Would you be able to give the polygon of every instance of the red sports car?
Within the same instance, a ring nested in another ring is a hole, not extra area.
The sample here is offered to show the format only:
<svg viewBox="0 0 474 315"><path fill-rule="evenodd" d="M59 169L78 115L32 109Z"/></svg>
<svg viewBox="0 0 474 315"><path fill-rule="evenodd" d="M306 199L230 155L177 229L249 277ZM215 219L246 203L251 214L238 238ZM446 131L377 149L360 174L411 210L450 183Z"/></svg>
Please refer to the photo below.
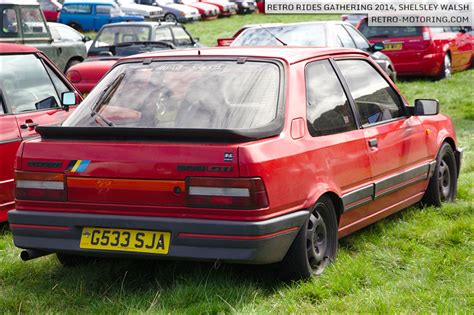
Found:
<svg viewBox="0 0 474 315"><path fill-rule="evenodd" d="M66 110L61 104L62 93L72 91L76 91L72 85L48 58L34 47L12 44L0 44L0 63L2 67L0 73L0 131L0 154L1 158L0 169L0 222L7 220L7 211L14 209L14 185L13 180L15 155L22 140L29 139L37 136L35 127L39 125L56 125L63 121L73 109ZM77 92L78 101L82 99Z"/></svg>
<svg viewBox="0 0 474 315"><path fill-rule="evenodd" d="M199 0L199 2L209 4L218 7L220 11L220 16L229 16L237 14L237 11L238 7L235 3L225 0Z"/></svg>
<svg viewBox="0 0 474 315"><path fill-rule="evenodd" d="M198 0L174 0L175 2L176 3L186 5L194 8L198 10L199 14L201 14L202 21L203 20L210 20L217 19L218 17L221 13L220 9L216 6L209 3L205 3L201 2Z"/></svg>
<svg viewBox="0 0 474 315"><path fill-rule="evenodd" d="M435 77L439 79L451 76L452 72L461 71L471 66L474 58L474 46L472 30L470 27L420 27L408 26L400 27L378 26L369 26L366 17L357 26L360 32L364 34L368 40L372 43L383 41L385 45L383 52L391 59L397 70L398 75L403 76L424 76Z"/></svg>
<svg viewBox="0 0 474 315"><path fill-rule="evenodd" d="M439 105L435 99L417 99L413 107L407 106L397 87L364 51L345 48L260 47L256 48L205 48L145 54L126 58L117 63L74 113L59 127L38 127L41 139L25 142L18 152L16 168L16 209L8 214L16 247L25 248L21 256L26 260L56 252L62 264L77 264L85 256L103 256L211 260L258 264L279 263L283 278L306 278L321 272L336 255L338 239L393 213L421 201L438 206L444 201L453 201L462 154L450 118L438 113Z"/></svg>

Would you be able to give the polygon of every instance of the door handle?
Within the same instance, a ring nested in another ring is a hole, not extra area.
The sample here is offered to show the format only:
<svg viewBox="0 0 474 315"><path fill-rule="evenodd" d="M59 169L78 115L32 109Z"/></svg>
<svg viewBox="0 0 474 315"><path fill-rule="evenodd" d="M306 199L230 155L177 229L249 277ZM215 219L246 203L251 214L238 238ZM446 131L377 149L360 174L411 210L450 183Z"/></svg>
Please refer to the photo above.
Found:
<svg viewBox="0 0 474 315"><path fill-rule="evenodd" d="M61 54L62 53L62 49L63 48L59 47L57 49L58 54Z"/></svg>
<svg viewBox="0 0 474 315"><path fill-rule="evenodd" d="M20 126L21 129L32 129L38 126L40 124L32 122L28 122L26 123L25 123L21 125Z"/></svg>
<svg viewBox="0 0 474 315"><path fill-rule="evenodd" d="M368 142L370 148L377 148L378 146L378 140L374 138L375 139L369 139Z"/></svg>

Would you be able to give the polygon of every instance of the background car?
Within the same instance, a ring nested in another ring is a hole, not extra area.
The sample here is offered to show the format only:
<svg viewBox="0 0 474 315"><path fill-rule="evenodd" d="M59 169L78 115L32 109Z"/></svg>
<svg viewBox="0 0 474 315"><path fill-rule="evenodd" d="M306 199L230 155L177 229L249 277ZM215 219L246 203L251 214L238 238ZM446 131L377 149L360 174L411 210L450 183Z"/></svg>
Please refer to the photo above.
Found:
<svg viewBox="0 0 474 315"><path fill-rule="evenodd" d="M174 0L175 3L181 4L197 9L200 14L202 19L204 20L208 20L217 19L220 14L220 10L217 6L206 3L200 2L197 0Z"/></svg>
<svg viewBox="0 0 474 315"><path fill-rule="evenodd" d="M38 0L38 1L46 19L49 22L56 22L62 7L61 3L55 0Z"/></svg>
<svg viewBox="0 0 474 315"><path fill-rule="evenodd" d="M58 23L49 22L48 24L54 43L62 43L62 47L63 53L68 54L79 51L81 52L81 59L75 59L71 60L67 67L68 68L83 61L85 57L83 55L87 54L88 46L90 46L92 42L91 38L83 35L72 28L64 24ZM72 52L68 52L69 49Z"/></svg>
<svg viewBox="0 0 474 315"><path fill-rule="evenodd" d="M359 22L363 19L367 17L367 14L343 14L345 15L341 15L341 20L345 22L347 22L353 25L353 26L357 26Z"/></svg>
<svg viewBox="0 0 474 315"><path fill-rule="evenodd" d="M79 93L74 87L44 54L35 48L23 45L0 43L0 62L1 66L0 77L0 154L1 158L0 169L0 222L7 221L7 211L14 209L14 187L13 183L14 171L13 166L17 150L22 140L28 139L37 136L35 127L39 125L57 125L69 116L75 107L65 109L61 104L61 97L62 93L71 91L76 92L78 102L82 99Z"/></svg>
<svg viewBox="0 0 474 315"><path fill-rule="evenodd" d="M150 21L158 21L164 19L164 13L162 8L156 6L154 7L138 4L133 0L114 0L120 7L125 14L130 15L136 15L143 16L145 20Z"/></svg>
<svg viewBox="0 0 474 315"><path fill-rule="evenodd" d="M249 14L255 12L257 9L256 2L252 0L253 1L245 0L231 0L231 2L233 2L237 4L237 13L240 14Z"/></svg>
<svg viewBox="0 0 474 315"><path fill-rule="evenodd" d="M236 4L232 2L230 2L226 0L198 0L202 3L207 3L215 6L219 8L220 12L220 16L224 16L226 17L237 14L236 13L238 8Z"/></svg>
<svg viewBox="0 0 474 315"><path fill-rule="evenodd" d="M233 36L228 38L221 38L217 39L217 46L230 46L235 39L236 38L245 30L249 28L258 27L277 26L283 24L274 23L270 23L272 24L253 24L245 25L242 27L236 32L235 32Z"/></svg>
<svg viewBox="0 0 474 315"><path fill-rule="evenodd" d="M400 76L423 76L434 77L439 79L450 77L452 72L461 71L471 66L474 54L474 44L468 28L456 27L427 27L405 26L401 27L385 26L369 26L366 18L359 23L357 27L361 33L363 33L370 42L378 42L383 41L385 45L384 53L391 58Z"/></svg>
<svg viewBox="0 0 474 315"><path fill-rule="evenodd" d="M170 49L177 48L185 48L196 47L198 44L182 25L165 22L161 23L149 22L129 22L127 23L118 23L106 25L99 31L89 51L90 58L84 63L70 68L66 75L75 85L81 93L89 93L95 86L103 76L115 63L118 59L122 57L144 52Z"/></svg>
<svg viewBox="0 0 474 315"><path fill-rule="evenodd" d="M63 71L67 70L70 66L85 59L86 55L86 50L83 44L73 45L67 42L59 41L54 41L38 2L30 0L0 0L0 10L2 13L3 26L0 30L0 42L5 42L31 45L42 51Z"/></svg>
<svg viewBox="0 0 474 315"><path fill-rule="evenodd" d="M196 21L200 20L201 16L198 10L194 8L174 2L173 0L134 0L140 4L147 5L158 6L163 9L164 21L171 22L178 22L182 23Z"/></svg>
<svg viewBox="0 0 474 315"><path fill-rule="evenodd" d="M131 15L126 15L116 3L107 0L87 1L78 1L72 0L64 3L58 21L60 23L66 24L79 31L86 31L91 30L98 31L104 24L128 21L142 21L144 20L143 16Z"/></svg>
<svg viewBox="0 0 474 315"><path fill-rule="evenodd" d="M370 44L364 36L355 28L350 23L335 21L327 21L325 22L309 22L271 25L271 24L249 27L234 39L230 46L234 47L239 46L280 46L284 45L299 46L347 47L360 49L369 53L374 60L387 74L394 82L397 76L396 67L386 55L380 52L384 47L383 43Z"/></svg>

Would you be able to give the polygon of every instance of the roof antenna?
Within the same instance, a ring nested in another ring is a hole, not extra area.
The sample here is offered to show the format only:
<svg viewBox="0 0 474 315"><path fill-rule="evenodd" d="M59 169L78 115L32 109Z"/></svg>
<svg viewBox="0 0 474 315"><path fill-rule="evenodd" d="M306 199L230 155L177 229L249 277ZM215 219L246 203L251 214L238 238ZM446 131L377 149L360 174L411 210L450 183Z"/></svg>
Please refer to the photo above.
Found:
<svg viewBox="0 0 474 315"><path fill-rule="evenodd" d="M259 27L266 31L267 32L276 40L284 46L287 46L287 44L280 39L266 28L264 27L260 24L259 23Z"/></svg>

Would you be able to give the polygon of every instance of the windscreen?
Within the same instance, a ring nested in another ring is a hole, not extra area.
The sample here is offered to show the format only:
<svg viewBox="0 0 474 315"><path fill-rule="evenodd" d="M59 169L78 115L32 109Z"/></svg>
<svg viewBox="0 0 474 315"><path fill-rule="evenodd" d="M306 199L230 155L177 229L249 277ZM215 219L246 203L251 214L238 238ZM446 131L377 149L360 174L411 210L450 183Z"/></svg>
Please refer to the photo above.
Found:
<svg viewBox="0 0 474 315"><path fill-rule="evenodd" d="M421 27L411 26L405 26L401 27L395 26L369 26L367 22L368 21L364 21L359 28L359 30L367 39L378 38L392 38L413 37L422 36L422 31Z"/></svg>
<svg viewBox="0 0 474 315"><path fill-rule="evenodd" d="M125 63L114 68L100 83L73 114L65 121L64 126L89 127L171 128L188 129L249 129L262 127L267 125L277 118L277 114L280 85L280 68L275 64L270 62L202 61L171 61L169 62L154 62L150 64L136 63Z"/></svg>
<svg viewBox="0 0 474 315"><path fill-rule="evenodd" d="M325 29L324 25L320 24L303 24L299 25L269 26L250 28L241 33L233 42L231 46L235 47L240 46L282 46L284 42L288 46L327 46L326 40Z"/></svg>

